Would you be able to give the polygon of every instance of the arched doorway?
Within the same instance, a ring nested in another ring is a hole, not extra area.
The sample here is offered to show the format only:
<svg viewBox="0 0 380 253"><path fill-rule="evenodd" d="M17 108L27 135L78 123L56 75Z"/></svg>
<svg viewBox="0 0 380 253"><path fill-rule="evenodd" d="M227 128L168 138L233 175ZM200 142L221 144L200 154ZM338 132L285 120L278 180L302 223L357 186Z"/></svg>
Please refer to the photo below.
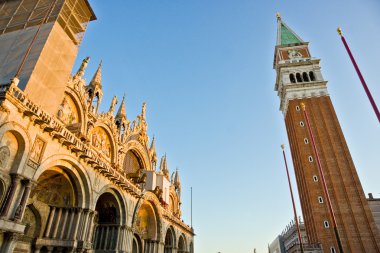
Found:
<svg viewBox="0 0 380 253"><path fill-rule="evenodd" d="M26 226L25 233L19 241L15 251L20 247L23 248L29 247L44 248L48 245L54 249L59 246L63 250L61 241L74 240L74 235L77 234L77 228L74 223L75 220L78 216L79 210L83 210L78 205L80 198L75 181L64 167L57 166L49 169L43 172L38 179L36 185L29 195L28 205L26 207L22 221L22 223ZM34 242L39 242L39 243L33 246ZM44 238L44 240L36 240L40 238Z"/></svg>
<svg viewBox="0 0 380 253"><path fill-rule="evenodd" d="M138 235L134 235L132 243L132 253L142 253L142 246L140 238L139 239Z"/></svg>
<svg viewBox="0 0 380 253"><path fill-rule="evenodd" d="M108 251L110 252L117 251L118 247L118 239L120 231L120 226L121 222L120 215L120 207L115 195L110 192L104 192L99 198L97 202L95 210L97 211L96 229L94 241L93 245L95 252L101 252Z"/></svg>
<svg viewBox="0 0 380 253"><path fill-rule="evenodd" d="M158 247L159 242L158 233L159 229L158 228L158 218L152 203L146 200L140 207L137 214L136 220L134 224L135 231L141 240L143 245L143 252L155 252Z"/></svg>
<svg viewBox="0 0 380 253"><path fill-rule="evenodd" d="M181 235L178 242L178 253L186 253L186 244L183 236Z"/></svg>
<svg viewBox="0 0 380 253"><path fill-rule="evenodd" d="M165 253L172 253L175 245L174 237L175 238L173 230L170 228L169 228L166 233L165 239L164 252Z"/></svg>

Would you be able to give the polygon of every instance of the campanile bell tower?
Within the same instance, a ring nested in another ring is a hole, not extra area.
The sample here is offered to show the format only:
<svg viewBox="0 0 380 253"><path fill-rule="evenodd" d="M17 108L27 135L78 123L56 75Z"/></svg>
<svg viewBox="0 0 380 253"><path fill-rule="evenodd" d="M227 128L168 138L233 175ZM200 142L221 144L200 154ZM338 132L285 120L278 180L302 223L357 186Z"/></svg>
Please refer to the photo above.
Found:
<svg viewBox="0 0 380 253"><path fill-rule="evenodd" d="M322 76L320 64L320 60L311 56L307 42L303 41L293 30L284 23L278 13L277 20L277 41L275 49L274 66L276 73L276 80L275 89L280 99L280 109L283 113L289 140L302 209L308 236L310 243L321 243L325 253L331 253L339 252L337 238L334 232L332 219L327 205L327 201L317 163L317 159L311 143L311 138L302 109L301 103L305 104L308 113L317 151L324 173L327 189L331 202L344 253L350 252L355 253L370 253L380 252L380 236L367 202L357 173L336 114L327 90L327 82Z"/></svg>

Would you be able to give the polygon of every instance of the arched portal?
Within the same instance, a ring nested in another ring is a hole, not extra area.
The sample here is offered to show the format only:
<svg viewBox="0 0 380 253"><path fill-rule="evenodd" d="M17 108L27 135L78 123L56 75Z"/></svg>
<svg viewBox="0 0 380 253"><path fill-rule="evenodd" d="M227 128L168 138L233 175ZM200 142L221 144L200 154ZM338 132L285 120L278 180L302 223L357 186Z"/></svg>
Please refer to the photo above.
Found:
<svg viewBox="0 0 380 253"><path fill-rule="evenodd" d="M166 233L165 239L164 252L165 253L172 253L175 245L174 237L175 238L173 231L171 228L169 228Z"/></svg>
<svg viewBox="0 0 380 253"><path fill-rule="evenodd" d="M181 235L178 242L178 253L185 253L186 251L186 246L184 245L186 245L184 237Z"/></svg>
<svg viewBox="0 0 380 253"><path fill-rule="evenodd" d="M16 251L20 248L35 247L42 248L45 246L54 247L59 245L58 241L67 240L74 240L73 235L77 233L77 229L73 223L78 216L79 210L83 209L78 205L80 198L78 194L78 179L74 179L73 174L70 174L68 168L56 166L46 170L40 175L34 188L30 193L28 203L23 216L22 223L26 226L25 233L19 241L16 247ZM44 238L44 241L38 239ZM31 245L35 243L37 245Z"/></svg>
<svg viewBox="0 0 380 253"><path fill-rule="evenodd" d="M140 207L137 214L136 220L134 224L134 228L137 234L141 239L143 246L144 252L154 252L158 245L159 236L158 235L159 230L158 227L159 221L155 209L153 205L150 201L145 201Z"/></svg>
<svg viewBox="0 0 380 253"><path fill-rule="evenodd" d="M132 245L132 253L142 253L142 244L140 239L138 235L135 234L133 238Z"/></svg>
<svg viewBox="0 0 380 253"><path fill-rule="evenodd" d="M95 252L113 251L117 251L118 247L118 239L120 231L121 220L120 207L115 195L110 192L104 192L99 198L96 204L97 218L96 233L95 231L94 246Z"/></svg>

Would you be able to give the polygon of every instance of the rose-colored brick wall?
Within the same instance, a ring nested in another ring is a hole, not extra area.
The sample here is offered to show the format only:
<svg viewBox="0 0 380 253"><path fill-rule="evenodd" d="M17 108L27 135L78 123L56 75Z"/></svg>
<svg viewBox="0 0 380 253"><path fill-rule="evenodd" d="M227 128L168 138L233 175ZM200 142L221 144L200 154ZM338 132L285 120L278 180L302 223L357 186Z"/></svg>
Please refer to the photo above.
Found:
<svg viewBox="0 0 380 253"><path fill-rule="evenodd" d="M311 139L308 132L302 109L298 110L296 108L301 102L305 103L309 116L318 151L324 172L328 189L331 199L345 253L350 252L356 253L363 252L370 253L380 252L380 237L366 199L346 142L329 96L304 99L296 99L290 101L285 121L295 170L296 177L306 229L311 243L320 242L323 246L324 252L330 252L330 247L334 246L338 253L338 248L335 237L332 222L329 216L326 197L324 196L322 182L319 174L315 156L312 149ZM324 219L330 223L329 229L324 227ZM323 197L323 203L319 203L318 196ZM313 179L314 175L318 177L317 183ZM305 144L304 138L308 139L309 143ZM313 158L313 162L309 162L309 156ZM305 126L299 125L302 120Z"/></svg>

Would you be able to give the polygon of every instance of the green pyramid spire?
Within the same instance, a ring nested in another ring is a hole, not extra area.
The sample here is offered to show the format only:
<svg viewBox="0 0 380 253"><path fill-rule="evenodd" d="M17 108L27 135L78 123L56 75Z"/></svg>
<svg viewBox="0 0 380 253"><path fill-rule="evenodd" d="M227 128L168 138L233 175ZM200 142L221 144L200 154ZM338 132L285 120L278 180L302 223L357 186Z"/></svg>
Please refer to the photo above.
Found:
<svg viewBox="0 0 380 253"><path fill-rule="evenodd" d="M278 14L277 16L278 23L277 40L277 45L287 45L300 43L304 43L304 41L290 28L282 21L280 16Z"/></svg>

